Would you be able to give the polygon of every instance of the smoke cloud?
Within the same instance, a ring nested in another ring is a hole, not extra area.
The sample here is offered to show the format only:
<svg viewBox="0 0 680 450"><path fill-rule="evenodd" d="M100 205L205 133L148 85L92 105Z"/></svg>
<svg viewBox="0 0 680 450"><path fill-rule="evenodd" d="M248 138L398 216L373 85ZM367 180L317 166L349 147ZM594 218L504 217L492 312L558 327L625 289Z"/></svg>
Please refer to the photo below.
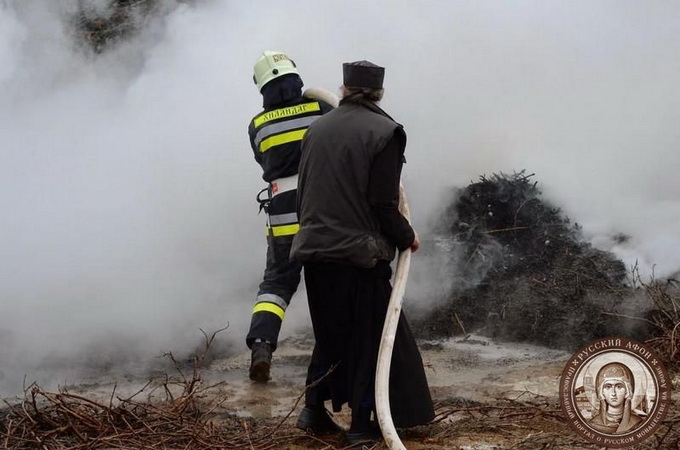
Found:
<svg viewBox="0 0 680 450"><path fill-rule="evenodd" d="M97 56L74 44L70 19L77 3L65 0L0 1L0 212L0 394L14 394L24 378L60 382L72 372L56 372L54 368L79 363L153 357L165 350L187 350L201 338L199 331L229 326L221 337L241 347L264 262L264 218L258 215L254 195L263 185L247 141L248 120L260 110L261 100L251 81L252 64L263 49L283 49L295 59L307 86L335 90L341 83L341 62L366 58L387 68L384 108L405 126L409 139L404 176L416 228L424 235L451 198L451 187L467 185L481 174L526 169L535 174L545 195L579 223L595 246L613 251L629 265L638 260L644 272L666 277L680 271L680 193L677 115L680 93L674 86L680 74L680 3L661 1L544 2L462 1L291 2L206 0L187 3L167 2L168 14L146 24L143 32ZM304 295L295 297L283 334L307 322ZM419 272L419 285L443 286L446 271L434 270L429 281ZM631 237L624 243L611 238L618 232Z"/></svg>

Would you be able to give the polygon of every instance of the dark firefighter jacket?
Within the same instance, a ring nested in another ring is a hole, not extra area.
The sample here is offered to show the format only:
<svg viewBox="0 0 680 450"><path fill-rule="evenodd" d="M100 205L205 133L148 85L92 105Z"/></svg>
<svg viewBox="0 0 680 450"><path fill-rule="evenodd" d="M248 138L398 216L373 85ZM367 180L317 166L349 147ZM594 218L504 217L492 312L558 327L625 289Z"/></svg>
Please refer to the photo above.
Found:
<svg viewBox="0 0 680 450"><path fill-rule="evenodd" d="M271 182L280 178L288 177L297 174L300 161L300 145L309 125L322 115L333 108L323 101L301 97L294 101L279 105L271 109L266 109L251 120L248 130L251 145L256 160L261 166L263 170L262 178L267 182Z"/></svg>

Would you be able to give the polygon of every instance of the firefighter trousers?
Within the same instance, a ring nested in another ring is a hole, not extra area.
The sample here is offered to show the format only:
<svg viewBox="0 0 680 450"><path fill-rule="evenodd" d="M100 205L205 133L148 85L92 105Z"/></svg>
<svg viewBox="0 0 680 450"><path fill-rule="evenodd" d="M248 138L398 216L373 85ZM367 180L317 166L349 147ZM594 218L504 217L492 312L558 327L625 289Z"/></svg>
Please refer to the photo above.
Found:
<svg viewBox="0 0 680 450"><path fill-rule="evenodd" d="M267 241L266 266L253 309L250 329L245 341L249 348L257 339L269 342L276 349L279 334L286 310L300 282L302 265L289 259L290 251L294 236L299 228L298 219L296 211L296 193L297 177L294 178L294 189L285 189L282 183L273 182L270 186L269 202L265 208L267 213Z"/></svg>

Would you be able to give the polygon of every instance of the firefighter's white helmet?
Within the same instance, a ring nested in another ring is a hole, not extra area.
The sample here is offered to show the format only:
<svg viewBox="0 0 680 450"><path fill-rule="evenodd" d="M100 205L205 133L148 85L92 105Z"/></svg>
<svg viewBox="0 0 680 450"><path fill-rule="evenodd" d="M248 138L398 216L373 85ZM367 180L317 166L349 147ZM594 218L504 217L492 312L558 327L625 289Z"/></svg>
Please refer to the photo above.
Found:
<svg viewBox="0 0 680 450"><path fill-rule="evenodd" d="M253 79L259 91L269 82L284 75L291 74L298 74L295 62L284 53L279 51L266 50L262 54L254 66L254 72Z"/></svg>

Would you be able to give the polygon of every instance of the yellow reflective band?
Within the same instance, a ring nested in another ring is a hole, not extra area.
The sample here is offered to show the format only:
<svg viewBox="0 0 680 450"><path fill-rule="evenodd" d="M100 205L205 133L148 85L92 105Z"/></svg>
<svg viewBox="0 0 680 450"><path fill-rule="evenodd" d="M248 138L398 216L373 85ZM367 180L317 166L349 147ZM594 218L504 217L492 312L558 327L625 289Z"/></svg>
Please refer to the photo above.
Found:
<svg viewBox="0 0 680 450"><path fill-rule="evenodd" d="M267 228L267 234L276 237L292 235L296 234L299 230L299 224L295 223L297 224L283 225L279 226L275 226Z"/></svg>
<svg viewBox="0 0 680 450"><path fill-rule="evenodd" d="M302 140L307 130L306 128L304 129L298 130L280 134L265 139L260 143L259 150L262 154L270 148L274 146L285 144L291 142Z"/></svg>
<svg viewBox="0 0 680 450"><path fill-rule="evenodd" d="M279 306L272 303L262 302L256 304L253 309L253 313L264 312L269 312L274 314L278 316L282 320L284 319L285 311Z"/></svg>
<svg viewBox="0 0 680 450"><path fill-rule="evenodd" d="M272 227L272 232L274 237L292 235L296 234L299 230L299 224L293 224L289 225L276 226Z"/></svg>
<svg viewBox="0 0 680 450"><path fill-rule="evenodd" d="M279 109L264 113L254 119L254 125L256 128L269 121L273 120L316 111L320 111L320 106L318 102L312 102Z"/></svg>

